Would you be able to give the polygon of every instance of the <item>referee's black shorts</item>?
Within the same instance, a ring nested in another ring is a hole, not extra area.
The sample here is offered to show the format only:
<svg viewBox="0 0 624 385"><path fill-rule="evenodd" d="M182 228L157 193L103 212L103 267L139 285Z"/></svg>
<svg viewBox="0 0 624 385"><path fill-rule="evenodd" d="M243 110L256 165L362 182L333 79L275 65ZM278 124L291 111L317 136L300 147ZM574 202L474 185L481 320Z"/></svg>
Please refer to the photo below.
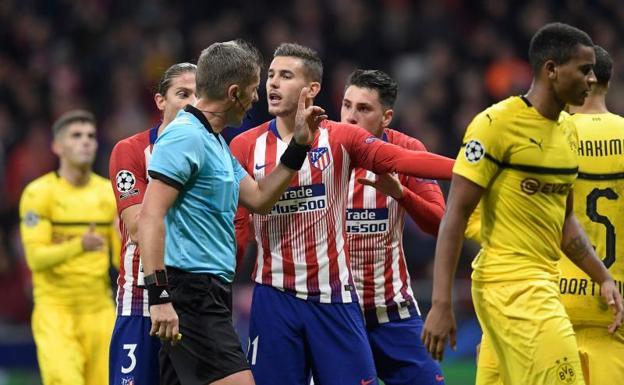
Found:
<svg viewBox="0 0 624 385"><path fill-rule="evenodd" d="M224 282L212 274L192 273L167 266L168 278L173 300L173 305L179 317L180 332L183 336L182 340L173 347L168 343L163 344L160 351L160 367L161 385L205 385L238 372L249 369L248 365L232 322L232 299L231 284Z"/></svg>

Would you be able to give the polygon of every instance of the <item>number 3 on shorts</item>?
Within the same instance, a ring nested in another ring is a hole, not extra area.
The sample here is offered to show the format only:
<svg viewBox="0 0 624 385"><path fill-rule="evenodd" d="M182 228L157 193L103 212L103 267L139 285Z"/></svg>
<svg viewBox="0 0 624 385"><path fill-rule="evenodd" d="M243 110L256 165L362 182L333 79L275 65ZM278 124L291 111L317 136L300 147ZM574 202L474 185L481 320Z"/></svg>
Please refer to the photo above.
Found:
<svg viewBox="0 0 624 385"><path fill-rule="evenodd" d="M127 367L122 366L120 371L124 374L128 374L132 372L135 368L136 364L136 359L135 352L137 345L138 344L123 344L123 349L128 351L127 355L130 359L130 365Z"/></svg>

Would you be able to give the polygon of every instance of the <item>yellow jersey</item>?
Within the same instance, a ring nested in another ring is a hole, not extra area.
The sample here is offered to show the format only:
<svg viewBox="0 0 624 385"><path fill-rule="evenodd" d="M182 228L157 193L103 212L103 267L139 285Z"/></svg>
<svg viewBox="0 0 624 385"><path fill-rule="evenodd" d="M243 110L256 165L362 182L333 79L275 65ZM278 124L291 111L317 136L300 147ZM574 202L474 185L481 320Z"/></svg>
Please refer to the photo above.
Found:
<svg viewBox="0 0 624 385"><path fill-rule="evenodd" d="M623 293L624 277L624 237L622 233L624 229L624 118L610 113L602 114L575 114L568 119L576 126L578 134L579 175L574 187L574 210L577 218L586 232L597 253L616 281L619 290ZM609 325L614 317L600 296L600 287L572 262L564 257L560 265L562 275L559 284L562 300L573 323L578 324Z"/></svg>
<svg viewBox="0 0 624 385"><path fill-rule="evenodd" d="M112 303L109 272L111 249L119 248L119 237L113 223L116 216L115 199L109 181L93 173L86 186L74 187L55 172L50 172L27 185L20 200L20 229L27 262L33 274L34 298L35 304L42 304L68 306L83 311L97 310ZM96 226L96 232L107 240L105 247L98 251L85 252L82 247L82 236L93 222Z"/></svg>
<svg viewBox="0 0 624 385"><path fill-rule="evenodd" d="M464 177L485 189L480 205L481 213L481 234L482 248L473 262L473 281L482 283L542 279L556 282L559 276L558 261L563 254L560 247L567 197L577 176L578 162L576 153L577 141L575 127L564 119L568 115L563 112L557 121L547 119L538 113L525 97L510 97L488 108L476 116L467 129L462 147L454 167L454 173Z"/></svg>

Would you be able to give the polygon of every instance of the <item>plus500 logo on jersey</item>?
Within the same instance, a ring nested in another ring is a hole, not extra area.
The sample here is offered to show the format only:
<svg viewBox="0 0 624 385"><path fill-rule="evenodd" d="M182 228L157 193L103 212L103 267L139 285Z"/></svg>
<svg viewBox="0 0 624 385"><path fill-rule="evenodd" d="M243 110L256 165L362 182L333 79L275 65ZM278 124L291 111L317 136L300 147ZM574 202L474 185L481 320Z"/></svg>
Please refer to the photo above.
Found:
<svg viewBox="0 0 624 385"><path fill-rule="evenodd" d="M325 184L314 184L312 185L306 185L288 188L282 195L279 200L272 209L271 214L285 214L316 211L325 209L327 206Z"/></svg>
<svg viewBox="0 0 624 385"><path fill-rule="evenodd" d="M362 234L385 233L388 229L388 208L378 208L376 209L347 209L346 217L347 221L346 223L347 233Z"/></svg>

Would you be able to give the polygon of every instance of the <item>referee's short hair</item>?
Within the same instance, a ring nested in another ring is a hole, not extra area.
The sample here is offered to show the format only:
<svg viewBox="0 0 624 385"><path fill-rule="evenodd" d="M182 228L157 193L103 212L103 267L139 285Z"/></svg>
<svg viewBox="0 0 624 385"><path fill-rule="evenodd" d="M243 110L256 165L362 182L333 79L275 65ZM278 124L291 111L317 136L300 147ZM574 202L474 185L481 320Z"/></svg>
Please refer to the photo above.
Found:
<svg viewBox="0 0 624 385"><path fill-rule="evenodd" d="M251 83L257 74L262 64L262 58L259 50L249 43L241 39L231 41L214 43L207 48L203 50L198 60L196 76L196 92L199 97L207 97L214 100L219 100L226 97L229 86L237 84L244 88Z"/></svg>
<svg viewBox="0 0 624 385"><path fill-rule="evenodd" d="M94 116L91 112L84 110L77 109L69 111L63 114L53 123L52 128L53 136L55 139L70 125L76 123L89 123L96 127L96 120Z"/></svg>

